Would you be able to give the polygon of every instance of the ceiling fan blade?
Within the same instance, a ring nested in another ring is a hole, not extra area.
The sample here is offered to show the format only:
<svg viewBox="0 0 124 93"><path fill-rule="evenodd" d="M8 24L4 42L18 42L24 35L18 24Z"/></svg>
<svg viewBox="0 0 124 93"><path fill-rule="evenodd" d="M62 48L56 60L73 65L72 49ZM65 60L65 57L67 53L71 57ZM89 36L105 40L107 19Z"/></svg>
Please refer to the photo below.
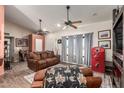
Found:
<svg viewBox="0 0 124 93"><path fill-rule="evenodd" d="M68 26L65 26L61 29L65 30L67 27Z"/></svg>
<svg viewBox="0 0 124 93"><path fill-rule="evenodd" d="M83 22L81 21L73 21L72 24L81 23Z"/></svg>
<svg viewBox="0 0 124 93"><path fill-rule="evenodd" d="M72 27L76 29L78 28L74 25L70 24L71 25L68 25Z"/></svg>
<svg viewBox="0 0 124 93"><path fill-rule="evenodd" d="M51 33L49 31L45 31L45 33Z"/></svg>
<svg viewBox="0 0 124 93"><path fill-rule="evenodd" d="M35 34L39 35L43 35L43 33L42 32L38 32Z"/></svg>

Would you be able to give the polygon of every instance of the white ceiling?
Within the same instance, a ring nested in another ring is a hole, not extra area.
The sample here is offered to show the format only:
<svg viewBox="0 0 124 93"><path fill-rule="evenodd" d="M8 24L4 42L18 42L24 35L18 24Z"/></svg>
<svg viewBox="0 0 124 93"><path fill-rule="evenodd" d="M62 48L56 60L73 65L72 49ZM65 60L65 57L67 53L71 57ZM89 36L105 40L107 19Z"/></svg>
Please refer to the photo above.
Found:
<svg viewBox="0 0 124 93"><path fill-rule="evenodd" d="M44 28L50 31L51 32L58 31L62 30L62 28L64 25L64 20L66 20L66 5L17 5L13 6L7 5L5 11L5 19L13 22L26 28L30 29L34 31L37 31L39 28L39 20L37 19L41 18L43 20L42 25L42 29ZM110 5L71 5L70 14L70 19L73 21L78 20L82 20L82 24L79 25L79 26L87 24L96 23L94 22L99 22L103 21L112 20L112 9L116 8L116 6ZM55 25L58 23L62 25L63 26L59 28ZM94 13L96 13L95 16L94 15L93 17Z"/></svg>

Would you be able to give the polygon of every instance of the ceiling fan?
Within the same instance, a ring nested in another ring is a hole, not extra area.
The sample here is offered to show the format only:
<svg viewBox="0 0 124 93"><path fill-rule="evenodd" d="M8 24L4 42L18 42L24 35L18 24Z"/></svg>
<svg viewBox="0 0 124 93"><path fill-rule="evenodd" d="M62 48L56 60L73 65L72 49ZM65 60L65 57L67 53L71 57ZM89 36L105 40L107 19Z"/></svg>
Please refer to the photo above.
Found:
<svg viewBox="0 0 124 93"><path fill-rule="evenodd" d="M49 31L45 31L41 29L41 24L42 20L40 18L39 20L40 27L39 31L36 32L37 35L44 35L48 33L49 33Z"/></svg>
<svg viewBox="0 0 124 93"><path fill-rule="evenodd" d="M75 21L71 21L69 18L69 12L70 6L66 6L67 12L67 22L66 20L64 24L66 25L66 26L62 28L64 29L68 26L70 26L76 29L78 29L76 28L78 27L73 24L82 23L82 21L81 20Z"/></svg>

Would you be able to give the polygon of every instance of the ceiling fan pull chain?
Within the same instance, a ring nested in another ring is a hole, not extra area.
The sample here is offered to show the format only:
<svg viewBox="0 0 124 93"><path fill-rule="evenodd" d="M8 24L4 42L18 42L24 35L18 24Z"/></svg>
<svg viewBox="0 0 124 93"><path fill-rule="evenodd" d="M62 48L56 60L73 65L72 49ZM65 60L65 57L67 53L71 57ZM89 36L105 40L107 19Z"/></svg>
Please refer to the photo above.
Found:
<svg viewBox="0 0 124 93"><path fill-rule="evenodd" d="M70 6L65 7L67 8L67 19L69 22L69 12Z"/></svg>
<svg viewBox="0 0 124 93"><path fill-rule="evenodd" d="M41 24L42 20L40 19L39 18L40 26L40 32L41 30Z"/></svg>

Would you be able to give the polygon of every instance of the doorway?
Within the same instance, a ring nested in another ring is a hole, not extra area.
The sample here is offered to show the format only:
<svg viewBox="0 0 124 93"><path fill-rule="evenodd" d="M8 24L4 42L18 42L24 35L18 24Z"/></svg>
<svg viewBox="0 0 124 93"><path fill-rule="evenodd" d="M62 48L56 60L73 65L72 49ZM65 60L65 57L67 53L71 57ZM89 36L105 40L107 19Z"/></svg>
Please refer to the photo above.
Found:
<svg viewBox="0 0 124 93"><path fill-rule="evenodd" d="M11 63L13 62L14 58L14 37L5 37L4 42L4 59L5 65L5 69L10 69L11 67Z"/></svg>

